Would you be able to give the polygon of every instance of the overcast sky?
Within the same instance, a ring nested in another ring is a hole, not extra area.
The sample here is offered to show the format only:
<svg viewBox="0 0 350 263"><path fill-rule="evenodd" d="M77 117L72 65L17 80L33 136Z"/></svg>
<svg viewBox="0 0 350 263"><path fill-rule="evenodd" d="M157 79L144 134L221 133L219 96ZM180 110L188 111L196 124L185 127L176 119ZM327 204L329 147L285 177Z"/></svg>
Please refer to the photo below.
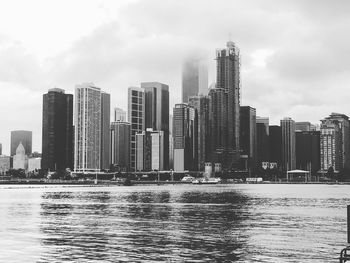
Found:
<svg viewBox="0 0 350 263"><path fill-rule="evenodd" d="M24 1L0 1L0 119L1 123L0 138L5 154L9 154L10 131L17 129L33 130L33 150L41 152L42 96L49 88L58 87L72 94L77 83L92 82L111 94L112 106L127 109L127 87L137 86L144 81L159 81L169 85L171 106L181 100L181 64L184 57L193 52L199 52L208 60L209 74L209 84L215 80L215 49L224 47L229 37L241 50L242 105L248 105L257 108L257 115L270 117L270 123L278 124L280 119L287 116L299 121L317 122L334 111L350 115L350 1L324 1L320 0L298 1L267 0L245 1L204 1L175 0L115 1L72 1L64 0L56 1L38 0Z"/></svg>

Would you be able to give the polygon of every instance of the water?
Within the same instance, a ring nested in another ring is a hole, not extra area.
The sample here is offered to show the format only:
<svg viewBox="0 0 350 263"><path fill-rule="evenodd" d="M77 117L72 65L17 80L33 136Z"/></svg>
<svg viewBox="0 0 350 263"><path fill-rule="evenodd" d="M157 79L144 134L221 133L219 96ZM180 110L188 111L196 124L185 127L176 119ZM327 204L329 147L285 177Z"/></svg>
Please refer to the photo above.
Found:
<svg viewBox="0 0 350 263"><path fill-rule="evenodd" d="M11 186L0 186L0 262L203 262L336 262L340 251L346 244L346 205L350 203L350 186L340 185L243 185L182 185L115 187Z"/></svg>

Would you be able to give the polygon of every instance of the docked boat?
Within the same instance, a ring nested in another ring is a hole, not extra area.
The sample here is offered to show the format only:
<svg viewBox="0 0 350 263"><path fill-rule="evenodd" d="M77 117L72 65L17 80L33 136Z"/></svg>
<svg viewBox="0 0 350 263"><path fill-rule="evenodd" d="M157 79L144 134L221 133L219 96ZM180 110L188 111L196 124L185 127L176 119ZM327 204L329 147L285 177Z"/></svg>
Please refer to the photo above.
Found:
<svg viewBox="0 0 350 263"><path fill-rule="evenodd" d="M192 181L192 184L216 184L221 183L221 178L199 178L197 179Z"/></svg>

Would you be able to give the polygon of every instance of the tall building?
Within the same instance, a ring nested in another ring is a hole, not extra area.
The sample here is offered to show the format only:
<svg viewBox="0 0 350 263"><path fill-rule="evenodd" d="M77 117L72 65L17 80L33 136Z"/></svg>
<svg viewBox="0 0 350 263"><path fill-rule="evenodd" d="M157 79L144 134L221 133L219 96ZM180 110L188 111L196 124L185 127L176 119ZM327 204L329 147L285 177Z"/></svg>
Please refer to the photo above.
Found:
<svg viewBox="0 0 350 263"><path fill-rule="evenodd" d="M128 121L131 125L131 135L130 158L130 165L131 171L136 171L136 133L142 133L145 128L145 94L143 89L136 87L128 87Z"/></svg>
<svg viewBox="0 0 350 263"><path fill-rule="evenodd" d="M256 109L249 106L240 106L240 136L241 156L247 157L247 163L246 161L247 166L246 168L252 171L254 171L256 167L257 143L257 135L256 130L257 126L256 119Z"/></svg>
<svg viewBox="0 0 350 263"><path fill-rule="evenodd" d="M174 128L174 170L177 171L186 171L184 170L197 171L198 169L197 165L198 163L198 141L197 137L198 133L198 123L197 112L195 108L186 104L182 103L180 104L176 104L173 110Z"/></svg>
<svg viewBox="0 0 350 263"><path fill-rule="evenodd" d="M217 66L216 71L216 87L209 92L211 99L211 106L212 122L211 126L212 134L212 161L222 163L223 168L230 169L237 167L240 154L239 134L240 116L240 90L241 86L240 75L240 52L233 42L229 41L226 48L217 50L216 55ZM221 125L215 129L215 116L219 117L218 124ZM219 102L224 104L218 105L214 105Z"/></svg>
<svg viewBox="0 0 350 263"><path fill-rule="evenodd" d="M198 96L193 96L189 98L189 105L196 109L198 117L198 121L197 150L198 148L197 157L198 162L197 166L199 171L204 171L205 167L205 163L209 161L210 155L210 147L211 139L210 134L209 111L209 97L200 95Z"/></svg>
<svg viewBox="0 0 350 263"><path fill-rule="evenodd" d="M114 166L118 166L120 171L129 171L130 167L130 149L131 143L130 145L131 133L131 124L127 122L118 121L113 123L112 121L110 131L111 129L110 139L111 137L111 152L110 154L111 158L111 162Z"/></svg>
<svg viewBox="0 0 350 263"><path fill-rule="evenodd" d="M173 116L171 115L169 115L169 169L172 170L174 169L174 149L173 132Z"/></svg>
<svg viewBox="0 0 350 263"><path fill-rule="evenodd" d="M110 94L109 94L105 92L101 91L101 141L100 145L101 149L100 158L100 166L101 170L108 170L110 167Z"/></svg>
<svg viewBox="0 0 350 263"><path fill-rule="evenodd" d="M270 159L270 155L269 157L270 152L269 147L270 146L269 141L269 118L265 117L261 117L257 116L256 119L256 124L257 144L257 159L256 157L257 164L257 168L258 168L262 167L262 163L264 162L268 162Z"/></svg>
<svg viewBox="0 0 350 263"><path fill-rule="evenodd" d="M168 85L163 84L158 82L142 82L141 85L145 92L145 129L150 128L156 131L164 131L164 144L163 142L164 149L161 151L164 155L163 159L164 165L163 165L165 170L169 170L169 89Z"/></svg>
<svg viewBox="0 0 350 263"><path fill-rule="evenodd" d="M11 148L10 146L11 152L10 151L12 157L13 156L16 154L16 150L20 143L21 142L24 147L25 151L25 155L26 153L28 155L32 153L32 131L18 130L14 131L11 131Z"/></svg>
<svg viewBox="0 0 350 263"><path fill-rule="evenodd" d="M347 115L337 113L333 113L328 117L327 117L321 121L321 136L320 140L321 156L321 170L326 171L331 167L337 172L339 172L346 168L349 169L349 142L349 120Z"/></svg>
<svg viewBox="0 0 350 263"><path fill-rule="evenodd" d="M25 149L22 143L20 142L16 150L16 154L13 157L13 169L20 169L27 170L28 166L28 158L25 152Z"/></svg>
<svg viewBox="0 0 350 263"><path fill-rule="evenodd" d="M285 172L296 169L296 158L295 143L296 145L295 136L295 121L292 119L287 117L280 121L280 123L282 130L282 170Z"/></svg>
<svg viewBox="0 0 350 263"><path fill-rule="evenodd" d="M2 155L2 144L0 142L0 155Z"/></svg>
<svg viewBox="0 0 350 263"><path fill-rule="evenodd" d="M55 88L53 89L49 89L48 93L43 95L42 145L42 162L41 160L42 169L54 171L59 170L64 170L67 168L73 169L73 94L65 94L65 90Z"/></svg>
<svg viewBox="0 0 350 263"><path fill-rule="evenodd" d="M282 162L282 129L281 127L276 125L271 125L273 126L269 126L269 152L270 162L275 163L276 163L278 168L281 168Z"/></svg>
<svg viewBox="0 0 350 263"><path fill-rule="evenodd" d="M192 96L203 95L208 95L208 73L207 66L205 63L204 59L190 57L185 60L183 64L182 71L182 103L188 103L188 99Z"/></svg>
<svg viewBox="0 0 350 263"><path fill-rule="evenodd" d="M125 122L127 121L126 116L126 111L123 110L123 109L115 107L114 110L114 117L113 121L116 122L118 121Z"/></svg>
<svg viewBox="0 0 350 263"><path fill-rule="evenodd" d="M310 171L312 175L316 175L320 168L320 131L296 131L295 135L296 141L296 168L298 169Z"/></svg>
<svg viewBox="0 0 350 263"><path fill-rule="evenodd" d="M75 138L74 151L74 168L75 172L99 172L101 169L101 118L102 114L101 105L101 89L90 83L84 83L80 85L76 85L75 92L74 115L75 133L74 140Z"/></svg>
<svg viewBox="0 0 350 263"><path fill-rule="evenodd" d="M295 122L295 127L296 131L311 131L312 127L311 123L309 122Z"/></svg>

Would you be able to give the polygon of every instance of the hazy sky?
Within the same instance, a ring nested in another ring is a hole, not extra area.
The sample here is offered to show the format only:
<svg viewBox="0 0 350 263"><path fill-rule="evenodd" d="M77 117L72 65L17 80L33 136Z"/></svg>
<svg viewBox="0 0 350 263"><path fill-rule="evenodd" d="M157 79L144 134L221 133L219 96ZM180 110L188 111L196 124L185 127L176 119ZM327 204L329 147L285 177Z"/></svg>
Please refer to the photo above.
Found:
<svg viewBox="0 0 350 263"><path fill-rule="evenodd" d="M93 82L104 90L111 93L112 107L127 108L127 87L137 86L144 81L159 81L169 85L171 106L181 100L181 65L183 58L190 53L197 52L207 59L209 68L209 84L215 80L215 49L224 47L229 37L241 50L242 105L248 105L257 108L257 115L270 117L270 123L277 124L281 118L288 116L298 121L309 121L317 123L332 112L339 112L350 115L350 1L327 1L317 0L287 1L279 0L233 1L148 0L142 1L76 1L61 0L57 1L18 1L0 1L0 119L1 123L0 138L5 154L9 154L10 131L17 129L33 130L33 150L41 152L42 95L50 88L59 87L73 94L76 83Z"/></svg>

